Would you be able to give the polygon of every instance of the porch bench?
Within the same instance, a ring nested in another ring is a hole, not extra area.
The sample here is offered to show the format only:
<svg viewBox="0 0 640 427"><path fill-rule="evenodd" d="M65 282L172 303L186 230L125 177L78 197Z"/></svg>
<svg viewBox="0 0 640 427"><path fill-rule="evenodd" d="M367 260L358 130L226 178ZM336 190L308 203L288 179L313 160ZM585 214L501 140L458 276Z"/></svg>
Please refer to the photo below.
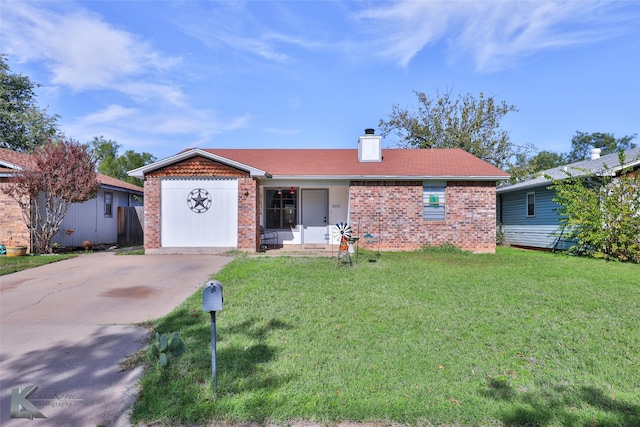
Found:
<svg viewBox="0 0 640 427"><path fill-rule="evenodd" d="M279 241L278 238L278 233L274 231L265 231L263 227L264 226L260 226L260 242L259 251L262 252L266 251L269 245L271 245L275 248Z"/></svg>

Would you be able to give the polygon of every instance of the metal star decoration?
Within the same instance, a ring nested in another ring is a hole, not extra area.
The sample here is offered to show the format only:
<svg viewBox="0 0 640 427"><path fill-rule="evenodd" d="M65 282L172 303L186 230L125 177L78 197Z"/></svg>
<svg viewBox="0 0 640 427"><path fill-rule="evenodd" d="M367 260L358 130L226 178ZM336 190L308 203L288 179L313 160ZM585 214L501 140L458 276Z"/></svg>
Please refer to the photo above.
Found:
<svg viewBox="0 0 640 427"><path fill-rule="evenodd" d="M193 212L200 213L206 212L210 208L212 201L210 194L205 190L201 188L197 188L190 192L187 198L187 203L189 207Z"/></svg>

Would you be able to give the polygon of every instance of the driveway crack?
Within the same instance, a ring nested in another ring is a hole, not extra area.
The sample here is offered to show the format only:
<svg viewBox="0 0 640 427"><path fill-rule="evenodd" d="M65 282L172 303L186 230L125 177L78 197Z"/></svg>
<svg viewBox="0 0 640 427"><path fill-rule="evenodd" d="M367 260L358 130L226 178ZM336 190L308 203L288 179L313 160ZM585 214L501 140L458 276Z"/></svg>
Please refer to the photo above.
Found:
<svg viewBox="0 0 640 427"><path fill-rule="evenodd" d="M14 314L26 309L34 307L38 305L43 301L50 296L54 295L61 292L74 289L78 287L84 286L90 281L87 278L85 281L79 284L69 287L61 288L54 291L48 293L43 296L37 301L29 305L24 306L17 309L8 313L10 315Z"/></svg>

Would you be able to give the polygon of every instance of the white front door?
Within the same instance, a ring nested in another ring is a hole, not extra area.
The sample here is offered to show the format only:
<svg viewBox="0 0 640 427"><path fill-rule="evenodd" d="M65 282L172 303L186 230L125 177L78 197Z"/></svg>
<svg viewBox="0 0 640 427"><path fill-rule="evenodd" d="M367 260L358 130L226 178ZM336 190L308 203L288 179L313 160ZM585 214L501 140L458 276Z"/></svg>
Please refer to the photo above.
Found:
<svg viewBox="0 0 640 427"><path fill-rule="evenodd" d="M307 244L311 243L328 244L327 232L328 234L328 190L324 189L302 189L302 243Z"/></svg>

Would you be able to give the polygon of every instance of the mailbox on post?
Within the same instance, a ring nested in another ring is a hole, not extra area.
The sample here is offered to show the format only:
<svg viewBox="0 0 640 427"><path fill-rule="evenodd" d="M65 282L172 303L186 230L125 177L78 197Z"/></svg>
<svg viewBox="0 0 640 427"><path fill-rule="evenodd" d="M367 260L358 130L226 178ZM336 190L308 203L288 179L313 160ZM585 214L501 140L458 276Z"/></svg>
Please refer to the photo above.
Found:
<svg viewBox="0 0 640 427"><path fill-rule="evenodd" d="M210 312L211 318L212 353L212 382L214 390L214 396L217 391L216 341L216 311L221 311L223 308L223 287L221 283L215 279L211 281L207 282L203 291L203 310Z"/></svg>
<svg viewBox="0 0 640 427"><path fill-rule="evenodd" d="M206 283L203 293L203 310L210 312L221 311L223 308L223 288L221 283L217 280L213 280Z"/></svg>

